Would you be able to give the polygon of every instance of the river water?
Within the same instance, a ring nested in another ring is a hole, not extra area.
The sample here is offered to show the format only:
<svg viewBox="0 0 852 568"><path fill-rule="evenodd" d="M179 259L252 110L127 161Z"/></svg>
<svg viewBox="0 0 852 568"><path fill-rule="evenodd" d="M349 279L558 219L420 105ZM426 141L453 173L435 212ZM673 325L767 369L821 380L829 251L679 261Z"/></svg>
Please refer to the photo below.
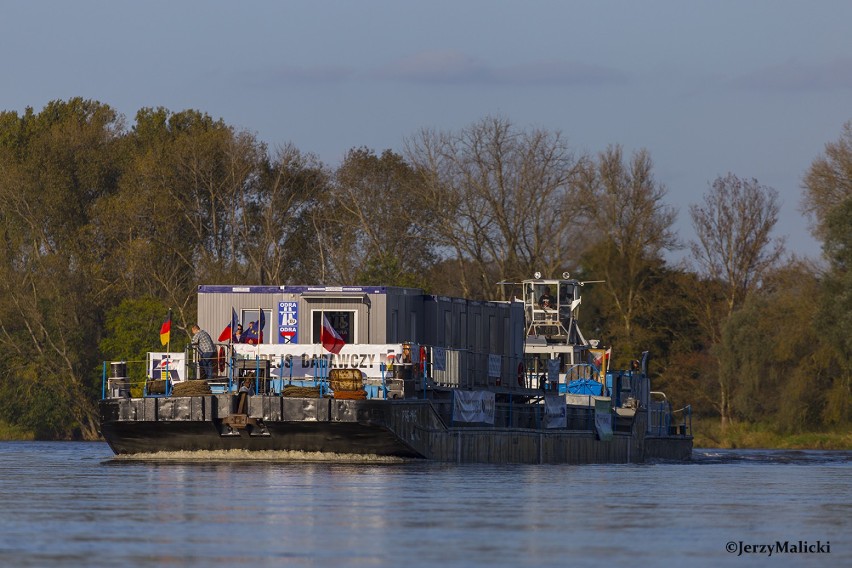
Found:
<svg viewBox="0 0 852 568"><path fill-rule="evenodd" d="M721 450L695 450L693 463L589 466L533 465L467 465L369 460L347 462L303 454L172 456L168 458L118 459L105 443L0 442L0 565L5 566L508 566L687 565L852 566L852 452Z"/></svg>

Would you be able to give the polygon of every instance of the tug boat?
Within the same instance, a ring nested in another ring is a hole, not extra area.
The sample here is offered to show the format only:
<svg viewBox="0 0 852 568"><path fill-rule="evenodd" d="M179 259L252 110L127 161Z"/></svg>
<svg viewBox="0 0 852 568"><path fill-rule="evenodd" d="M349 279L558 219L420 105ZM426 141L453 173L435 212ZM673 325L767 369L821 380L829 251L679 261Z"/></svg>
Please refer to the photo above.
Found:
<svg viewBox="0 0 852 568"><path fill-rule="evenodd" d="M690 406L674 411L664 393L650 390L647 353L637 354L627 370L610 370L611 349L585 338L578 323L583 283L569 276L543 280L538 272L533 279L511 284L510 301L478 301L430 295L418 289L394 287L250 286L201 285L198 289L198 321L203 329L216 330L225 324L212 365L203 365L195 351L149 353L142 369L123 361L104 362L102 399L99 404L102 434L116 455L198 451L280 451L422 459L462 463L639 463L651 460L690 460L692 449ZM243 343L229 331L239 325L254 330L253 341ZM212 376L202 376L201 370L213 366Z"/></svg>

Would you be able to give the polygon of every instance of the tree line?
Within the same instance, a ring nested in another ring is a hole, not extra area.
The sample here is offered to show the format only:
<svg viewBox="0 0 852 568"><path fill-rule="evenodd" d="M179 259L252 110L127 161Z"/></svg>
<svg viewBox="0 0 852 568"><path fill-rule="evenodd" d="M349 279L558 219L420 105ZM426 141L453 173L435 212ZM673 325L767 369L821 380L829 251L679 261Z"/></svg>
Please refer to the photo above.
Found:
<svg viewBox="0 0 852 568"><path fill-rule="evenodd" d="M140 109L131 124L105 103L76 98L48 103L41 111L0 112L0 228L5 236L0 259L0 421L30 429L41 437L96 438L102 360L138 360L159 347L157 331L168 308L173 308L173 347L185 344L196 313L196 287L202 283L414 286L431 293L481 299L505 299L498 282L568 272L582 280L604 281L586 286L581 317L585 334L614 347L615 365L623 365L642 351L651 351L654 385L675 400L725 424L737 421L765 424L781 432L834 428L850 423L852 355L852 121L803 174L802 210L810 216L825 253L820 261L785 257L783 242L773 237L780 209L776 191L754 180L727 173L707 184L701 200L688 208L697 239L684 243L673 229L678 212L666 203L667 188L655 178L652 157L644 149L627 156L618 144L591 155L575 153L560 132L519 128L506 118L487 117L456 131L421 130L406 140L402 153L353 147L336 167L290 145L272 149L254 135L195 110ZM684 247L692 253L688 262L668 263L667 254Z"/></svg>

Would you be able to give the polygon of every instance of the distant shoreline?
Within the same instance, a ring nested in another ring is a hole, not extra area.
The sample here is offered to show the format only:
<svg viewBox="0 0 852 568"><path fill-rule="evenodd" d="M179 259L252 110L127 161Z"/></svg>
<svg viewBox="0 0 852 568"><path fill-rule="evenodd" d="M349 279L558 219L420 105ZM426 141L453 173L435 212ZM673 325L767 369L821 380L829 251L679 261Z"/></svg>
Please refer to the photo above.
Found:
<svg viewBox="0 0 852 568"><path fill-rule="evenodd" d="M852 450L852 431L845 429L833 431L780 434L763 425L745 424L739 423L731 425L723 431L718 420L693 420L694 447L718 449L769 449L792 450Z"/></svg>

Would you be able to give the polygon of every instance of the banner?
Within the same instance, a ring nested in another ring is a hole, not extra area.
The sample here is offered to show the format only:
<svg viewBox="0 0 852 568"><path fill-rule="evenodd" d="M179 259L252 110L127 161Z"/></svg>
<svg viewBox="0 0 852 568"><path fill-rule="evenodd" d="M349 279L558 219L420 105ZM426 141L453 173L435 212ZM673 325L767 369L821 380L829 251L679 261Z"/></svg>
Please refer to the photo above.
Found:
<svg viewBox="0 0 852 568"><path fill-rule="evenodd" d="M171 379L172 383L182 382L186 377L186 353L182 352L178 353L169 353L161 352L157 353L149 352L148 355L147 374L147 378L154 380L163 380L167 378Z"/></svg>
<svg viewBox="0 0 852 568"><path fill-rule="evenodd" d="M544 396L544 416L542 422L543 428L567 428L567 405L565 395L556 395L548 394Z"/></svg>
<svg viewBox="0 0 852 568"><path fill-rule="evenodd" d="M298 325L299 321L298 302L279 302L278 307L278 343L283 344L293 344L298 343Z"/></svg>
<svg viewBox="0 0 852 568"><path fill-rule="evenodd" d="M438 347L432 347L432 355L433 371L446 371L446 352L444 348Z"/></svg>
<svg viewBox="0 0 852 568"><path fill-rule="evenodd" d="M609 398L595 398L595 426L600 440L604 441L608 441L612 440L612 424L611 401Z"/></svg>
<svg viewBox="0 0 852 568"><path fill-rule="evenodd" d="M501 376L502 367L501 362L502 360L500 355L489 354L488 363L488 376L491 378L500 378Z"/></svg>
<svg viewBox="0 0 852 568"><path fill-rule="evenodd" d="M555 385L559 384L559 375L561 364L561 360L557 358L555 359L547 359L547 379L552 388L557 388Z"/></svg>
<svg viewBox="0 0 852 568"><path fill-rule="evenodd" d="M329 362L329 369L342 368L356 368L362 371L367 378L382 379L380 363L395 365L403 361L402 344L346 344L336 355L325 351L321 344L263 344L259 345L235 344L234 349L236 358L254 359L256 355L262 359L270 361L271 374L276 377L299 379L314 378L318 373L318 369L323 362ZM418 345L412 344L412 352L419 349Z"/></svg>
<svg viewBox="0 0 852 568"><path fill-rule="evenodd" d="M494 424L495 420L495 393L487 391L469 391L453 390L453 409L452 418L453 422L481 423Z"/></svg>

